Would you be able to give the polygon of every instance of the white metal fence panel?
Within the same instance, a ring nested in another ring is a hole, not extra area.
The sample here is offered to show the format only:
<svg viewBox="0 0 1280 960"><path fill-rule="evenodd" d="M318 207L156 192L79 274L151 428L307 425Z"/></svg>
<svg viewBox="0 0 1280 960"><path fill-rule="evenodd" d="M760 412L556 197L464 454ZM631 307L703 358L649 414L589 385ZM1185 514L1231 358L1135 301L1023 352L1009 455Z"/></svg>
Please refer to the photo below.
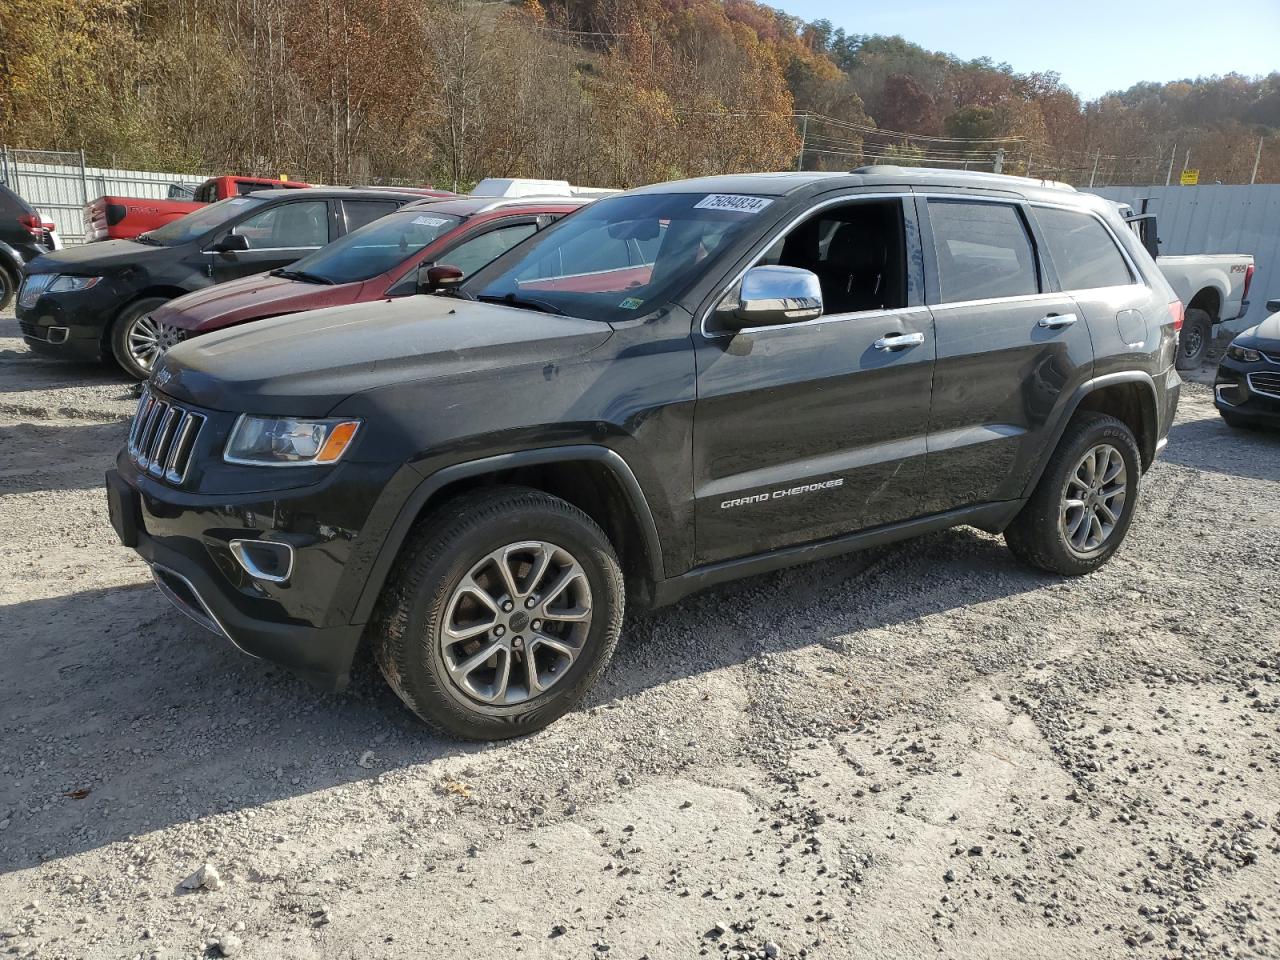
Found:
<svg viewBox="0 0 1280 960"><path fill-rule="evenodd" d="M1156 214L1162 254L1233 253L1253 254L1256 270L1250 293L1250 308L1243 319L1226 324L1231 330L1238 331L1259 323L1266 317L1265 300L1280 297L1280 184L1220 185L1154 187L1146 186L1097 188L1087 191L1140 209L1144 199L1148 199L1147 211Z"/></svg>
<svg viewBox="0 0 1280 960"><path fill-rule="evenodd" d="M166 199L172 185L180 184L193 189L205 180L206 176L83 166L80 154L11 150L0 150L0 180L24 198L44 216L54 222L63 241L72 244L84 242L83 206L100 196L110 194L150 199Z"/></svg>

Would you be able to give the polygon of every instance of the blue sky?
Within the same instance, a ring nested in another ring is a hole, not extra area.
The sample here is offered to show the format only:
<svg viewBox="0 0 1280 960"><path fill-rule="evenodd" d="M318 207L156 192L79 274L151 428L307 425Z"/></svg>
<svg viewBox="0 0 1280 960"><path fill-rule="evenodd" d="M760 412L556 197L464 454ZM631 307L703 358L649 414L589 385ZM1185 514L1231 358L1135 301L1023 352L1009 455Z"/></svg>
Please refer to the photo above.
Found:
<svg viewBox="0 0 1280 960"><path fill-rule="evenodd" d="M1056 70L1073 90L1089 99L1143 80L1164 81L1231 72L1258 74L1280 70L1280 0L1236 0L1226 3L1185 0L956 0L770 0L771 4L806 20L827 19L850 34L897 34L926 48L951 53L964 59L989 56L996 62L1008 62L1017 71Z"/></svg>

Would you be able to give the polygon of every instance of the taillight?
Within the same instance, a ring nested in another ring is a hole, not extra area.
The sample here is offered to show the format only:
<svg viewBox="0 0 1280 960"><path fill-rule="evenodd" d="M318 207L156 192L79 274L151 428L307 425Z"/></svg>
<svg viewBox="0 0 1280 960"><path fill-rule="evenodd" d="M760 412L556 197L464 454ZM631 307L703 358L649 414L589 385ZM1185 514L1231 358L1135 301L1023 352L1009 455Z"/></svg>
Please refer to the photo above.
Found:
<svg viewBox="0 0 1280 960"><path fill-rule="evenodd" d="M19 222L33 237L40 238L44 229L42 219L37 215L31 215L23 214L18 217Z"/></svg>
<svg viewBox="0 0 1280 960"><path fill-rule="evenodd" d="M1247 300L1249 293L1251 284L1255 271L1255 264L1250 264L1246 269L1244 281L1243 285L1242 300Z"/></svg>
<svg viewBox="0 0 1280 960"><path fill-rule="evenodd" d="M1176 300L1169 303L1169 308L1171 313L1173 324L1174 331L1180 331L1183 326L1185 315L1185 310L1184 306L1180 300Z"/></svg>

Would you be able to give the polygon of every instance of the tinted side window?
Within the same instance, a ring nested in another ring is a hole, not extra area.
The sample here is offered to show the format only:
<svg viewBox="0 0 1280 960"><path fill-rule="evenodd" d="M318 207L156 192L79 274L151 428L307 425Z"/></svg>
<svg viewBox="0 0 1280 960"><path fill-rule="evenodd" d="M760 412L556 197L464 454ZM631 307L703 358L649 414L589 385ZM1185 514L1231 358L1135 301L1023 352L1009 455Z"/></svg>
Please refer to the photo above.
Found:
<svg viewBox="0 0 1280 960"><path fill-rule="evenodd" d="M1123 257L1108 232L1098 220L1090 215L1073 211L1049 208L1035 208L1035 217L1040 225L1048 252L1064 290L1077 290L1133 283L1133 278Z"/></svg>
<svg viewBox="0 0 1280 960"><path fill-rule="evenodd" d="M398 209L398 203L388 201L344 200L342 204L345 211L347 231L351 232L375 220L394 212Z"/></svg>
<svg viewBox="0 0 1280 960"><path fill-rule="evenodd" d="M536 232L536 225L531 222L504 226L464 241L440 257L441 262L458 267L466 277Z"/></svg>
<svg viewBox="0 0 1280 960"><path fill-rule="evenodd" d="M938 263L939 280L942 302L954 302L1025 295L1039 293L1038 273L1033 246L1019 212L1014 206L1000 203L977 203L942 200L930 200L928 205Z"/></svg>
<svg viewBox="0 0 1280 960"><path fill-rule="evenodd" d="M286 203L273 207L245 220L235 228L234 232L246 237L251 249L294 248L320 247L328 243L327 201L305 201Z"/></svg>

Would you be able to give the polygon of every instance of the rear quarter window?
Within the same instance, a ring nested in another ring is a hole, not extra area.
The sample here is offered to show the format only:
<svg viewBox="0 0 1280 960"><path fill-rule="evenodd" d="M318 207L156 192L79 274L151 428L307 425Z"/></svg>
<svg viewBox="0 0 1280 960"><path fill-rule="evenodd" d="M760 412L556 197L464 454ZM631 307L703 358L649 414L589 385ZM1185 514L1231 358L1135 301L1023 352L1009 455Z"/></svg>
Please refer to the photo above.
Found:
<svg viewBox="0 0 1280 960"><path fill-rule="evenodd" d="M1048 253L1064 290L1078 290L1132 284L1134 279L1112 236L1096 218L1086 213L1052 208L1035 208L1035 217L1040 226Z"/></svg>

